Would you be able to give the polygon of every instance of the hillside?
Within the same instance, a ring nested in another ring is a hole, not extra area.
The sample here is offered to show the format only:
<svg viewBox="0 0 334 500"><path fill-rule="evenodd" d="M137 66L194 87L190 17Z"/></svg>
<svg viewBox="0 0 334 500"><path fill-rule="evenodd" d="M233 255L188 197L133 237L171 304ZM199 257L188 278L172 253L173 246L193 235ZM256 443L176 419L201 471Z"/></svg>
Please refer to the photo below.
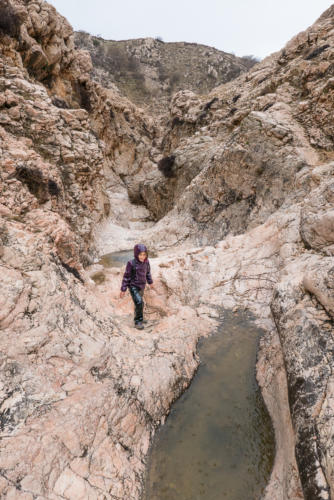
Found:
<svg viewBox="0 0 334 500"><path fill-rule="evenodd" d="M121 41L105 40L99 37L95 37L83 32L75 32L75 43L78 48L88 50L92 58L93 67L92 78L108 89L117 87L122 94L132 100L135 104L147 108L156 115L167 111L172 95L179 90L188 89L201 94L206 94L216 86L229 81L248 69L254 64L255 60L235 56L204 45L184 42L168 43L152 38L147 38Z"/></svg>

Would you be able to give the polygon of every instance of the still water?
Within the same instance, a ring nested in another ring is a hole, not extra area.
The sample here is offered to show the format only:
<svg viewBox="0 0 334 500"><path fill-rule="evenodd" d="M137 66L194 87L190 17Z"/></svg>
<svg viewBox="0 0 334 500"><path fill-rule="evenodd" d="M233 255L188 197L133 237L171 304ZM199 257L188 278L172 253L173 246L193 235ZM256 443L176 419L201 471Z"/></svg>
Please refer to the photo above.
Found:
<svg viewBox="0 0 334 500"><path fill-rule="evenodd" d="M134 257L134 253L133 249L128 249L130 250L126 250L115 252L109 253L104 255L100 257L99 263L105 267L121 267L126 264L128 260L132 260ZM157 253L153 251L149 250L148 254L150 259L151 258L157 257Z"/></svg>
<svg viewBox="0 0 334 500"><path fill-rule="evenodd" d="M127 262L129 260L133 260L134 256L132 248L131 250L126 250L117 252L113 252L108 254L103 255L100 259L99 264L103 265L105 267L120 267L124 266Z"/></svg>
<svg viewBox="0 0 334 500"><path fill-rule="evenodd" d="M273 463L275 447L273 429L255 378L256 355L259 337L261 332L246 314L226 312L220 332L199 342L200 367L189 388L173 406L165 424L156 434L150 454L146 482L146 491L142 497L146 500L251 500L260 499L269 478Z"/></svg>

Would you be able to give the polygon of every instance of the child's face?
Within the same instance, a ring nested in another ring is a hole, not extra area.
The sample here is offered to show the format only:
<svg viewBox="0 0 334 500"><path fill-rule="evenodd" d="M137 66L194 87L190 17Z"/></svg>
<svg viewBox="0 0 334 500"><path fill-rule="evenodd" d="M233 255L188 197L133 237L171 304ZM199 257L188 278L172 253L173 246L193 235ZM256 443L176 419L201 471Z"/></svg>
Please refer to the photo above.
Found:
<svg viewBox="0 0 334 500"><path fill-rule="evenodd" d="M138 258L140 262L144 262L144 259L145 261L147 255L146 252L140 252L138 256Z"/></svg>

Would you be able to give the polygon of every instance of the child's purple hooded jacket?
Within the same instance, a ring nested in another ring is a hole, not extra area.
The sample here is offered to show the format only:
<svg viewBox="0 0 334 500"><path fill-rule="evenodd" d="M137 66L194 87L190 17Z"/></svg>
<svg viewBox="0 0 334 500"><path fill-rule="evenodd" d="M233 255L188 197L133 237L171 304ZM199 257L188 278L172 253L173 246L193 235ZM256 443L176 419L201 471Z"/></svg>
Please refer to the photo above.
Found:
<svg viewBox="0 0 334 500"><path fill-rule="evenodd" d="M132 261L128 261L126 267L123 277L121 288L121 291L126 291L127 288L131 286L135 286L141 289L145 289L146 282L151 285L153 282L150 270L150 265L147 257L144 262L140 262L138 258L139 253L143 252L147 253L147 249L145 245L141 244L137 244L134 248L134 256L136 260L136 272L133 278L133 270Z"/></svg>

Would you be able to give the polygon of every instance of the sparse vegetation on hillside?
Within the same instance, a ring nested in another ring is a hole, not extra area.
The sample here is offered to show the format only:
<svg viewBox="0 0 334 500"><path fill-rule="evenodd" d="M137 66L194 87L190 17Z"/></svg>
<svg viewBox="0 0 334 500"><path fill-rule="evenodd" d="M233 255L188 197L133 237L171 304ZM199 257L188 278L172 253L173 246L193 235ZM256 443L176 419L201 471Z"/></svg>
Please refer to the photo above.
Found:
<svg viewBox="0 0 334 500"><path fill-rule="evenodd" d="M244 62L248 69L252 68L253 66L259 62L260 62L260 58L257 57L253 55L244 55L246 56L242 56L241 58Z"/></svg>
<svg viewBox="0 0 334 500"><path fill-rule="evenodd" d="M164 43L161 37L120 41L107 40L89 35L83 31L76 33L76 42L79 48L90 50L94 67L93 76L104 86L117 86L123 94L130 98L135 104L164 112L167 108L173 94L182 89L188 89L198 93L208 93L216 86L236 78L241 73L248 70L258 60L253 56L246 56L242 58L199 44L183 42L175 43Z"/></svg>

